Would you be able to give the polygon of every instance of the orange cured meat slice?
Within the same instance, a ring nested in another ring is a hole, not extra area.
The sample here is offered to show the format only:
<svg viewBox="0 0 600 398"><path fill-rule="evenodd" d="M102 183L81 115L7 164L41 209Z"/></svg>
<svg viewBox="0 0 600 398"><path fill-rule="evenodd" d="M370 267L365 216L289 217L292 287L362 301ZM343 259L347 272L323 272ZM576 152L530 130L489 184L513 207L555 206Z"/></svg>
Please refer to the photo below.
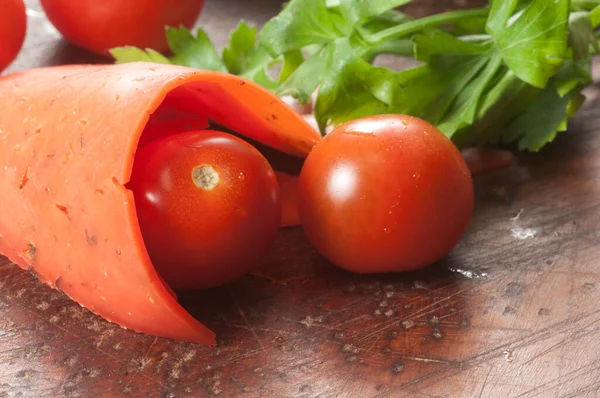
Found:
<svg viewBox="0 0 600 398"><path fill-rule="evenodd" d="M198 124L202 126L207 118L290 155L304 157L321 138L291 108L265 89L236 76L169 65L133 63L118 65L74 65L33 69L0 78L0 230L0 252L22 268L30 270L49 286L57 288L91 311L126 328L152 335L210 345L215 345L215 334L181 307L151 264L139 228L132 192L126 188L137 148L145 127L161 104L185 103L185 109L180 109L193 119L194 109L198 110Z"/></svg>

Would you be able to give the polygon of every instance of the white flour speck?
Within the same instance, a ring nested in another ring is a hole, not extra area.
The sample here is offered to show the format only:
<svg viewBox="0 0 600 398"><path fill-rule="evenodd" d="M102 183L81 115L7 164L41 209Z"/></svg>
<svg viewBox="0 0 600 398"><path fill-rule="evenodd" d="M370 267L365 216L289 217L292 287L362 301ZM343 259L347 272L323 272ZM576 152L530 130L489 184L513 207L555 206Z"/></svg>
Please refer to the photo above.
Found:
<svg viewBox="0 0 600 398"><path fill-rule="evenodd" d="M511 235L515 238L520 240L524 240L532 238L536 238L538 235L538 231L534 229L529 228L523 229L525 228L513 228L511 231Z"/></svg>

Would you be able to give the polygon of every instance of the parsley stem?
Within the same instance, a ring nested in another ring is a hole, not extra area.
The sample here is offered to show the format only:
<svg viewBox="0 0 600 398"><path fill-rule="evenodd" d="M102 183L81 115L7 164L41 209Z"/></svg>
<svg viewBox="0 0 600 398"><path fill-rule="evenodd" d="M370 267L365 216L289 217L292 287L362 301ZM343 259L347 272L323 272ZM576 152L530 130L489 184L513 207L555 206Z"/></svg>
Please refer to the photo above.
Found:
<svg viewBox="0 0 600 398"><path fill-rule="evenodd" d="M462 41L474 43L478 42L487 41L492 39L492 36L484 34L476 34L478 35L473 35L459 36L458 39L462 40Z"/></svg>
<svg viewBox="0 0 600 398"><path fill-rule="evenodd" d="M400 56L405 56L410 57L414 56L414 44L412 40L408 39L398 39L394 40L391 40L380 43L374 47L371 48L368 53L373 56L383 54L390 54Z"/></svg>
<svg viewBox="0 0 600 398"><path fill-rule="evenodd" d="M365 37L368 42L378 45L386 41L410 35L421 31L425 29L430 28L444 24L448 24L471 18L486 17L488 13L488 8L452 11L438 14L404 23L371 35Z"/></svg>
<svg viewBox="0 0 600 398"><path fill-rule="evenodd" d="M600 5L600 0L571 0L571 8L574 9L581 8L588 9L592 9L595 7Z"/></svg>

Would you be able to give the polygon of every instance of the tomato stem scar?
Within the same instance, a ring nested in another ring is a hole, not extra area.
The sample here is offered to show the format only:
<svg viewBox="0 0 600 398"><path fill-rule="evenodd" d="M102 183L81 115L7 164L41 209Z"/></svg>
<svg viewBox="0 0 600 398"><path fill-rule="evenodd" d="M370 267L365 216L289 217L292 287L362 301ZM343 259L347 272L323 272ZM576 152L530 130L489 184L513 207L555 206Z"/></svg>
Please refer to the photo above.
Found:
<svg viewBox="0 0 600 398"><path fill-rule="evenodd" d="M210 165L202 165L195 167L192 171L192 179L195 185L199 188L206 190L211 190L215 188L218 184L220 179L218 172Z"/></svg>

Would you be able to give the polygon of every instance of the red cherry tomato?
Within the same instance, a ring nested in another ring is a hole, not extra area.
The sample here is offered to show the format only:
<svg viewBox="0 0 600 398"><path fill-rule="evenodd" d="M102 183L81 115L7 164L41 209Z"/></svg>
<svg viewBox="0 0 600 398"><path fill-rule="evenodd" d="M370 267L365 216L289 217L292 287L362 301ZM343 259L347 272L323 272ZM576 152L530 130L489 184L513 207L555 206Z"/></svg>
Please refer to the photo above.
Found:
<svg viewBox="0 0 600 398"><path fill-rule="evenodd" d="M371 273L415 270L431 264L446 255L460 239L467 228L474 207L473 187L470 173L460 153L448 138L433 126L420 119L402 115L382 115L356 120L341 126L332 132L308 154L300 176L298 197L301 222L308 237L323 256L338 266L357 273Z"/></svg>
<svg viewBox="0 0 600 398"><path fill-rule="evenodd" d="M168 49L165 34L165 26L172 26L176 27L183 25L189 28L194 24L204 4L204 0L40 0L48 18L56 28L69 42L95 53L106 55L108 50L115 47L128 45L144 48L151 48L162 53Z"/></svg>
<svg viewBox="0 0 600 398"><path fill-rule="evenodd" d="M204 130L176 134L156 139L139 149L128 186L134 193L139 223L149 255L159 274L174 288L196 288L223 285L248 273L266 253L274 240L280 224L282 208L279 188L275 173L265 158L252 146L241 139L223 132Z"/></svg>
<svg viewBox="0 0 600 398"><path fill-rule="evenodd" d="M27 23L26 12L25 6L22 0L6 0L2 2L2 10L0 13L0 72L6 68L15 59L23 45L25 39Z"/></svg>

